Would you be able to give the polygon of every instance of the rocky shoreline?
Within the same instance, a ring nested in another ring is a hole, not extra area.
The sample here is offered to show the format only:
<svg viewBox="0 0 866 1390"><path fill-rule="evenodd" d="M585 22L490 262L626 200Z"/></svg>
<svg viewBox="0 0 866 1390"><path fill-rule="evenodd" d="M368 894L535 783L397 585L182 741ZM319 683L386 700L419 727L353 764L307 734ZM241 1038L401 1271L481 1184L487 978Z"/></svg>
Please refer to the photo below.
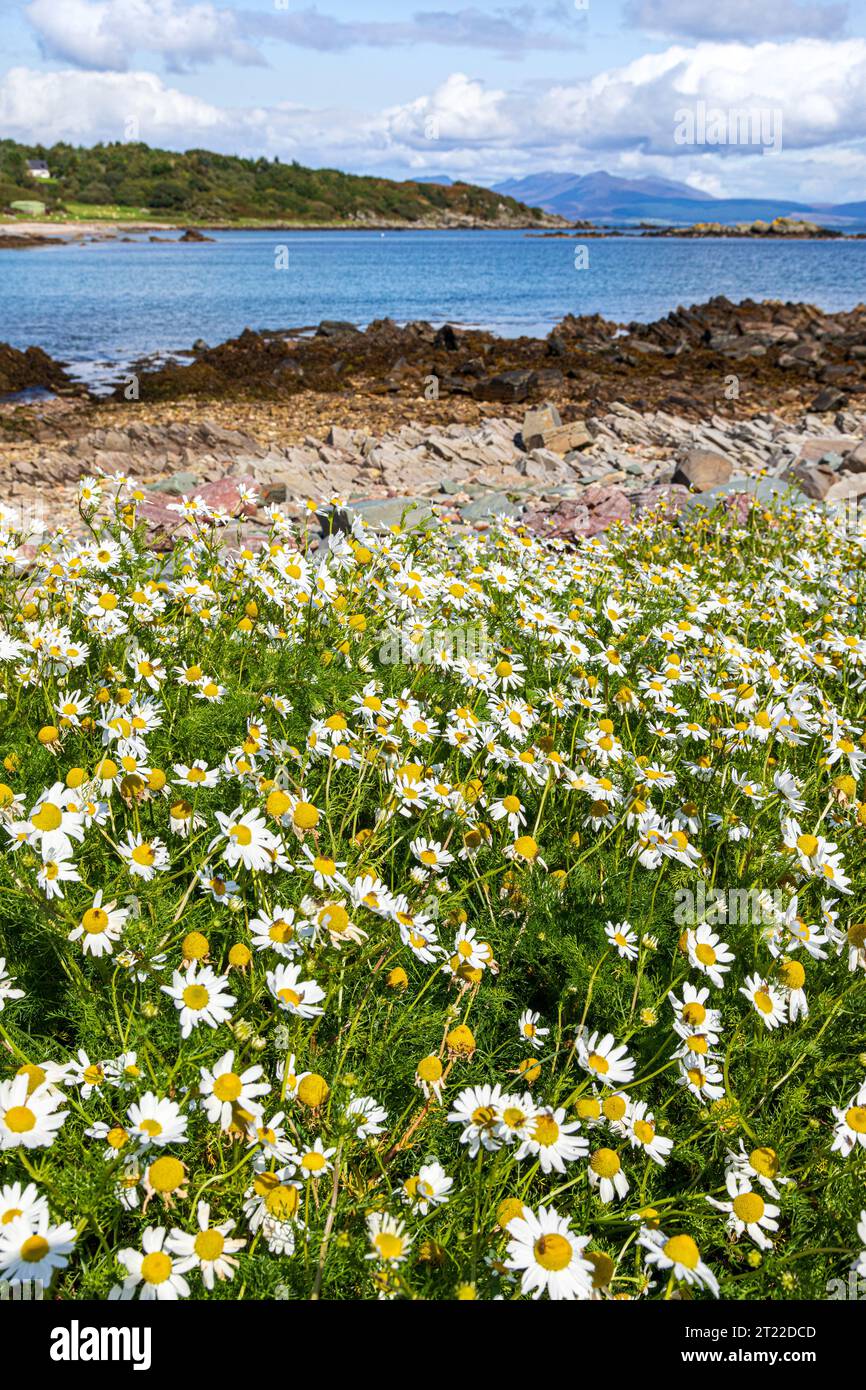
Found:
<svg viewBox="0 0 866 1390"><path fill-rule="evenodd" d="M255 484L262 506L278 505L315 529L306 502L338 497L358 507L374 525L395 525L411 504L410 524L434 524L438 515L475 529L507 516L535 531L569 540L598 535L614 523L629 523L662 503L673 516L682 508L745 495L839 502L866 491L866 306L832 315L806 305L718 300L645 324L617 325L596 316L564 319L546 339L505 340L480 331L381 321L363 332L349 323L322 323L314 330L249 331L220 346L197 345L188 364L139 365L139 399L92 400L44 353L0 347L0 392L42 389L44 399L0 403L0 499L25 508L42 505L54 524L78 525L74 487L82 474L123 472L139 481L143 497L140 512L155 546L169 546L180 521L168 505L178 497L200 495L232 510L241 480ZM243 537L255 544L264 534L264 514L244 506Z"/></svg>
<svg viewBox="0 0 866 1390"><path fill-rule="evenodd" d="M555 214L541 213L531 220L511 214L504 207L494 220L453 212L411 220L362 215L342 221L311 222L295 220L171 222L148 221L126 222L85 221L21 222L0 222L0 249L23 249L106 241L130 241L146 236L151 241L209 242L214 239L206 234L215 231L252 230L266 232L304 231L308 232L343 231L397 232L427 230L525 230L541 228L557 229L569 226L568 220ZM178 238L176 232L185 233Z"/></svg>
<svg viewBox="0 0 866 1390"><path fill-rule="evenodd" d="M488 415L479 423L422 424L414 420L380 434L334 425L321 437L308 434L298 443L284 444L202 418L193 423L128 421L69 435L65 443L0 446L0 498L26 515L43 508L52 525L81 531L75 500L76 482L82 474L123 474L139 482L142 499L137 512L155 549L169 549L184 524L172 504L182 497L199 497L240 517L232 542L257 548L266 542L266 507L277 505L316 537L322 517L311 517L308 502L340 497L339 515L358 510L372 527L432 525L445 516L462 529L483 529L506 517L536 533L568 540L596 536L615 524L627 525L662 505L671 517L694 505L711 506L753 494L766 503L782 496L796 505L812 500L838 504L866 493L866 412L840 412L831 420L811 414L790 421L769 411L740 421L715 415L702 423L659 411L639 412L618 401L607 414L564 425L555 406L538 406L519 416ZM239 486L256 489L258 508L241 502Z"/></svg>
<svg viewBox="0 0 866 1390"><path fill-rule="evenodd" d="M324 322L314 330L245 331L239 337L217 346L196 343L186 364L140 364L140 398L156 401L190 397L221 399L237 395L275 399L307 391L468 397L478 401L517 404L550 397L587 411L623 396L623 389L651 404L708 410L753 388L761 403L788 402L821 411L844 407L849 397L866 392L866 305L846 313L826 314L808 305L745 301L737 306L721 296L706 304L678 310L653 323L617 324L597 315L565 318L544 338L499 338L488 332L445 325L437 329L423 321L400 326L390 319L375 321L363 332L351 323Z"/></svg>

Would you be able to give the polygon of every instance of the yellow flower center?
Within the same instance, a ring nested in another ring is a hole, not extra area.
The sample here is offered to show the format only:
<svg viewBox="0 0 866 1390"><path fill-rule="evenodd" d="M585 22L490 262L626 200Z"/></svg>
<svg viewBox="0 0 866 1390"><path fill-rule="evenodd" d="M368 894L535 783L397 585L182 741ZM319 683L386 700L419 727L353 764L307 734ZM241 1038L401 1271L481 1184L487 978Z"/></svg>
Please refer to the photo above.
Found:
<svg viewBox="0 0 866 1390"><path fill-rule="evenodd" d="M801 990L805 981L805 971L801 963L797 961L788 961L780 969L780 978L785 986L792 990Z"/></svg>
<svg viewBox="0 0 866 1390"><path fill-rule="evenodd" d="M162 1251L155 1251L145 1256L142 1262L141 1271L143 1280L148 1284L155 1285L163 1283L170 1277L172 1270L172 1262L170 1257Z"/></svg>
<svg viewBox="0 0 866 1390"><path fill-rule="evenodd" d="M85 912L82 919L82 927L87 934L95 935L105 931L109 924L109 919L107 913L100 908L93 907Z"/></svg>
<svg viewBox="0 0 866 1390"><path fill-rule="evenodd" d="M222 1255L225 1244L225 1237L217 1230L200 1231L195 1237L194 1250L201 1260L208 1262L212 1262L216 1260Z"/></svg>
<svg viewBox="0 0 866 1390"><path fill-rule="evenodd" d="M182 999L185 1006L194 1011L200 1011L206 1007L209 1001L209 995L207 990L203 985L195 984L186 987L183 992Z"/></svg>
<svg viewBox="0 0 866 1390"><path fill-rule="evenodd" d="M265 1206L270 1215L281 1221L289 1220L298 1209L299 1197L297 1188L279 1185L272 1188L265 1197Z"/></svg>
<svg viewBox="0 0 866 1390"><path fill-rule="evenodd" d="M697 1244L689 1235L679 1235L667 1240L663 1247L663 1252L669 1260L688 1269L695 1269L700 1261L700 1254Z"/></svg>
<svg viewBox="0 0 866 1390"><path fill-rule="evenodd" d="M213 1093L222 1102L234 1102L242 1093L242 1083L240 1077L232 1072L219 1075L214 1082Z"/></svg>
<svg viewBox="0 0 866 1390"><path fill-rule="evenodd" d="M42 1260L49 1254L50 1248L49 1242L43 1237L38 1235L33 1235L26 1239L22 1245L19 1252L20 1258L29 1263L37 1263Z"/></svg>
<svg viewBox="0 0 866 1390"><path fill-rule="evenodd" d="M538 845L532 836L525 835L518 838L515 843L514 847L514 851L517 856L531 862L537 857L538 851Z"/></svg>
<svg viewBox="0 0 866 1390"><path fill-rule="evenodd" d="M294 825L300 830L312 830L319 824L319 812L314 805L306 801L298 801L292 815Z"/></svg>
<svg viewBox="0 0 866 1390"><path fill-rule="evenodd" d="M765 1208L765 1202L759 1195L753 1192L748 1192L739 1195L732 1201L733 1211L738 1219L748 1225L760 1221L764 1214Z"/></svg>
<svg viewBox="0 0 866 1390"><path fill-rule="evenodd" d="M31 818L31 822L36 829L43 832L51 832L59 828L62 822L62 814L59 808L51 803L45 802Z"/></svg>
<svg viewBox="0 0 866 1390"><path fill-rule="evenodd" d="M601 1148L594 1153L590 1160L590 1167L600 1178L612 1178L619 1172L621 1165L617 1153L610 1148Z"/></svg>
<svg viewBox="0 0 866 1390"><path fill-rule="evenodd" d="M150 1167L148 1171L148 1180L150 1185L157 1193L170 1193L179 1188L184 1182L184 1168L180 1160L170 1156L165 1156L156 1160Z"/></svg>
<svg viewBox="0 0 866 1390"><path fill-rule="evenodd" d="M567 1238L557 1233L548 1233L539 1237L534 1246L534 1253L537 1263L548 1272L557 1272L566 1268L572 1260L573 1248Z"/></svg>
<svg viewBox="0 0 866 1390"><path fill-rule="evenodd" d="M404 1245L403 1238L393 1232L378 1232L374 1239L374 1243L381 1258L390 1261L396 1261L402 1254Z"/></svg>
<svg viewBox="0 0 866 1390"><path fill-rule="evenodd" d="M6 1111L5 1118L6 1128L13 1133L22 1134L32 1131L36 1124L36 1116L30 1108L25 1106L13 1106Z"/></svg>
<svg viewBox="0 0 866 1390"><path fill-rule="evenodd" d="M749 1160L752 1167L757 1173L768 1178L772 1178L778 1173L779 1167L778 1157L773 1149L769 1147L761 1147L752 1151L749 1156Z"/></svg>
<svg viewBox="0 0 866 1390"><path fill-rule="evenodd" d="M503 1113L502 1119L504 1124L510 1129L517 1129L525 1122L526 1117L523 1111L517 1107L507 1107Z"/></svg>
<svg viewBox="0 0 866 1390"><path fill-rule="evenodd" d="M472 1113L472 1123L480 1127L488 1127L494 1123L496 1119L496 1112L491 1106L479 1106Z"/></svg>
<svg viewBox="0 0 866 1390"><path fill-rule="evenodd" d="M304 1077L299 1083L297 1093L302 1103L313 1109L317 1108L323 1104L329 1093L329 1087L324 1077L314 1072Z"/></svg>
<svg viewBox="0 0 866 1390"><path fill-rule="evenodd" d="M337 934L344 933L350 924L350 919L343 905L332 903L326 905L319 914L319 919L322 925L331 932Z"/></svg>
<svg viewBox="0 0 866 1390"><path fill-rule="evenodd" d="M559 1126L552 1116L545 1114L541 1114L536 1118L533 1130L533 1140L542 1147L552 1146L557 1142L560 1132Z"/></svg>

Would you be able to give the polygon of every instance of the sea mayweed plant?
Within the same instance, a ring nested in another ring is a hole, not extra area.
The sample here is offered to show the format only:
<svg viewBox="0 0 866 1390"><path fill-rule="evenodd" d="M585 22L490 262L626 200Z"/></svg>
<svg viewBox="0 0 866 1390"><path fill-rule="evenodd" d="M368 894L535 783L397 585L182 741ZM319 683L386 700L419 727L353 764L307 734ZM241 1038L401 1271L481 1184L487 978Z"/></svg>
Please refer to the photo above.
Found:
<svg viewBox="0 0 866 1390"><path fill-rule="evenodd" d="M116 478L82 483L83 542L60 532L34 550L6 529L0 540L0 651L3 778L0 788L0 1280L41 1280L56 1298L619 1298L824 1296L830 1282L866 1269L866 1072L864 879L864 536L819 507L650 517L571 548L506 527L478 536L449 527L332 534L314 551L275 508L266 544L254 554L226 514L184 500L185 534L166 555L147 550L131 484ZM484 632L481 655L424 643L431 629ZM726 912L729 894L762 910Z"/></svg>

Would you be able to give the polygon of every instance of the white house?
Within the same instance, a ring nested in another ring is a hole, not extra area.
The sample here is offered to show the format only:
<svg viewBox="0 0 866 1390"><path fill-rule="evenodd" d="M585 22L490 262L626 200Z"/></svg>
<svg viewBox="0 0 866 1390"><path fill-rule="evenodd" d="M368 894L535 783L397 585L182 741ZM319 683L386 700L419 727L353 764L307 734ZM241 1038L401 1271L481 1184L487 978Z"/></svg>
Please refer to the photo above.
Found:
<svg viewBox="0 0 866 1390"><path fill-rule="evenodd" d="M50 179L51 176L49 168L46 162L42 160L27 160L27 172L31 178L43 180Z"/></svg>

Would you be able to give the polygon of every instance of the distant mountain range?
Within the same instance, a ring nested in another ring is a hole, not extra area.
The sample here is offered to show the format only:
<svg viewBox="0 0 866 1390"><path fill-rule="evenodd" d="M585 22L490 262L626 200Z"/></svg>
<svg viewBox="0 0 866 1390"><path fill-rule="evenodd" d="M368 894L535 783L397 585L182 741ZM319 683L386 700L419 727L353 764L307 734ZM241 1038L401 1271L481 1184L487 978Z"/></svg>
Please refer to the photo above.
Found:
<svg viewBox="0 0 866 1390"><path fill-rule="evenodd" d="M727 224L794 215L842 229L858 227L866 223L866 205L864 201L833 205L815 205L787 199L751 198L714 198L685 184L660 178L625 179L602 171L581 175L550 171L510 180L494 185L494 191L570 219L628 223L647 221L681 224L709 221Z"/></svg>

